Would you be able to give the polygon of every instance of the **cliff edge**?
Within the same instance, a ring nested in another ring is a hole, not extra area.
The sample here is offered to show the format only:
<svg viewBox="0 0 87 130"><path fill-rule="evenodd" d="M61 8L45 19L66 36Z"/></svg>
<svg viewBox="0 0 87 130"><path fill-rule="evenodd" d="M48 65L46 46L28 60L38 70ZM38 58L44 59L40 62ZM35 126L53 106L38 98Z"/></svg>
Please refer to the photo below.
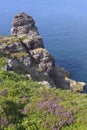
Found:
<svg viewBox="0 0 87 130"><path fill-rule="evenodd" d="M35 22L33 18L24 13L18 13L14 18L13 22L13 26L11 29L12 36L8 36L0 37L0 56L3 60L3 64L4 63L1 67L1 69L3 69L6 71L13 71L17 73L22 74L29 77L34 81L38 81L38 82L46 85L50 87L55 86L58 88L66 89L70 89L70 85L64 78L61 72L59 67L55 66L55 61L52 55L50 54L49 53L44 46L43 40L41 36L39 34L37 27L35 26Z"/></svg>

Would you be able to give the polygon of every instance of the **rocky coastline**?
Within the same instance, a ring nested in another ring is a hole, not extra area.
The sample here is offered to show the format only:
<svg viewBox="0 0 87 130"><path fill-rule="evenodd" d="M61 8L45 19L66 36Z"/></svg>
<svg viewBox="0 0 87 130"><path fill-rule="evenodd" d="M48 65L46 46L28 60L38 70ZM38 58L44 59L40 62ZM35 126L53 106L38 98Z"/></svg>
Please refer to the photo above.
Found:
<svg viewBox="0 0 87 130"><path fill-rule="evenodd" d="M2 57L4 64L5 65L1 68L0 69L2 69L6 71L13 71L17 73L21 74L30 78L34 81L38 81L39 83L43 84L49 88L52 87L56 86L58 88L76 91L83 91L83 89L86 84L82 82L77 82L71 79L70 78L70 73L65 70L55 65L55 61L53 56L50 54L49 53L44 46L44 43L42 37L41 37L35 24L35 20L30 16L24 13L20 13L15 16L13 21L13 25L11 29L11 36L6 36L0 37L0 57Z"/></svg>

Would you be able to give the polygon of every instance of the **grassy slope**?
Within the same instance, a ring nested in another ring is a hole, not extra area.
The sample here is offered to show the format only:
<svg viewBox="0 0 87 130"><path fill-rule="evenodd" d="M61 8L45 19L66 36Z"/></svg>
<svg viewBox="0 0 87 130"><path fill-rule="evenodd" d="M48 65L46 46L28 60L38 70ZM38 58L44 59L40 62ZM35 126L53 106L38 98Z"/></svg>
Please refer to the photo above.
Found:
<svg viewBox="0 0 87 130"><path fill-rule="evenodd" d="M0 130L59 130L57 129L66 130L87 130L87 95L83 94L76 93L69 91L64 90L60 90L55 88L48 89L45 87L24 77L13 72L7 72L0 70ZM0 67L4 66L4 62L3 58L0 58Z"/></svg>

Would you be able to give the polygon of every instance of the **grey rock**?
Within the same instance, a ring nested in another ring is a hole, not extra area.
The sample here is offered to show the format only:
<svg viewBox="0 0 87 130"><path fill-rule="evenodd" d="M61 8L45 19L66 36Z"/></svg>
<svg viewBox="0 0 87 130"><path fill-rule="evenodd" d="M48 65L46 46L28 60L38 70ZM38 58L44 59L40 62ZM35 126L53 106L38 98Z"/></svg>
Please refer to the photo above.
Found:
<svg viewBox="0 0 87 130"><path fill-rule="evenodd" d="M51 77L55 83L55 84L58 88L65 89L70 89L70 87L64 79L62 75L62 74L58 68L59 67L53 67L50 72L49 77L50 75L50 79Z"/></svg>
<svg viewBox="0 0 87 130"><path fill-rule="evenodd" d="M31 63L31 58L29 57L25 57L23 62L25 66L30 67Z"/></svg>
<svg viewBox="0 0 87 130"><path fill-rule="evenodd" d="M29 25L29 27L32 27L35 23L35 22L32 17L27 15L28 14L22 13L20 13L16 15L14 19L15 19L13 25L15 27L27 25Z"/></svg>
<svg viewBox="0 0 87 130"><path fill-rule="evenodd" d="M71 79L67 77L65 77L65 81L69 84L71 89L76 92L80 92L83 91L83 90L86 85L86 83L82 82L76 82L76 81Z"/></svg>
<svg viewBox="0 0 87 130"><path fill-rule="evenodd" d="M10 52L10 53L23 52L25 51L25 49L20 42L14 42L11 44L7 45L3 47L3 50L6 51L6 50Z"/></svg>
<svg viewBox="0 0 87 130"><path fill-rule="evenodd" d="M51 84L50 86L49 82L45 81L41 81L43 82L38 82L38 83L43 85L47 88L51 88Z"/></svg>
<svg viewBox="0 0 87 130"><path fill-rule="evenodd" d="M27 15L28 14L22 13L20 13L16 15L13 22L13 26L11 30L11 34L14 35L16 34L17 35L29 34L29 31L31 36L32 35L30 31L31 31L35 28L35 22L32 17Z"/></svg>
<svg viewBox="0 0 87 130"><path fill-rule="evenodd" d="M37 48L44 48L43 42L42 38L38 35L39 36L33 36L35 37L30 36L26 36L28 37L26 38L22 41L28 49L29 51L32 50L33 50Z"/></svg>
<svg viewBox="0 0 87 130"><path fill-rule="evenodd" d="M5 71L14 70L15 67L19 66L19 61L16 59L9 59L7 64L5 66Z"/></svg>

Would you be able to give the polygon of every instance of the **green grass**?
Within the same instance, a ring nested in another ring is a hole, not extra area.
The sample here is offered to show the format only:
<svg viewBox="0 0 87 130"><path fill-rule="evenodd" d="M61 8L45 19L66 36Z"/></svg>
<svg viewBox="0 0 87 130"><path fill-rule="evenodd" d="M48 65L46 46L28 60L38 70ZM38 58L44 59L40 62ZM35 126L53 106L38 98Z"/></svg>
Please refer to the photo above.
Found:
<svg viewBox="0 0 87 130"><path fill-rule="evenodd" d="M18 59L27 55L26 54L25 52L20 52L18 53L13 53L11 54L11 58L18 58Z"/></svg>
<svg viewBox="0 0 87 130"><path fill-rule="evenodd" d="M66 90L62 90L54 88L49 89L43 86L44 85L40 85L36 82L33 82L33 81L25 77L15 73L11 71L10 72L0 71L0 130L54 130L54 129L51 128L52 125L55 126L55 130L57 130L58 130L58 128L62 130L87 130L87 95L85 94L81 94L73 92ZM70 117L68 118L64 116L64 117L59 116L55 115L55 111L57 110L62 111L58 109L60 108L52 108L52 112L48 112L50 111L49 108L50 108L56 105L61 105L62 107L63 112L70 112L73 118L72 124L71 122L70 124L64 123L65 124L61 127L59 127L59 122L64 120L68 121ZM41 105L42 103L42 107Z"/></svg>
<svg viewBox="0 0 87 130"><path fill-rule="evenodd" d="M3 57L0 57L0 69L4 67L6 65L7 59Z"/></svg>

